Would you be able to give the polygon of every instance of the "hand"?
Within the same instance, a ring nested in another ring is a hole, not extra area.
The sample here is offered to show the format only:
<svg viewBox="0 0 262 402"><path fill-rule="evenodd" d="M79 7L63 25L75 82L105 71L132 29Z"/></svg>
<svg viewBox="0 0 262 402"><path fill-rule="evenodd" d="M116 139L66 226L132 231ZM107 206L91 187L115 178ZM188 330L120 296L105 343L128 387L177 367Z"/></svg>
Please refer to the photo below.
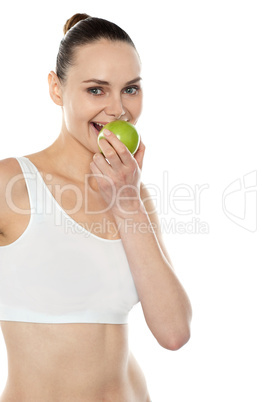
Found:
<svg viewBox="0 0 262 402"><path fill-rule="evenodd" d="M128 149L116 136L116 135L108 130L104 130L104 134L108 133L107 139L101 139L98 144L103 152L104 156L100 153L94 153L93 160L90 164L91 170L94 174L101 194L104 199L111 208L113 213L119 215L133 212L138 209L142 202L140 196L140 180L143 161L145 150L145 146L141 140L137 152L133 156Z"/></svg>

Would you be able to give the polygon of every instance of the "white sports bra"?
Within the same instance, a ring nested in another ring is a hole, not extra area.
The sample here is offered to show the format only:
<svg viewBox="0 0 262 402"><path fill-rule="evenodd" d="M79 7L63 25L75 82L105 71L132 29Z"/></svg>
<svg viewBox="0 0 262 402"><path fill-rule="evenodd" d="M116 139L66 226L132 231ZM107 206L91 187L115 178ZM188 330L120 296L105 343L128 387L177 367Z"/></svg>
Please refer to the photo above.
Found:
<svg viewBox="0 0 262 402"><path fill-rule="evenodd" d="M27 157L16 157L20 165L25 179L29 197L31 213L29 224L21 236L11 244L0 247L0 321L16 321L42 323L99 323L124 324L128 322L128 313L139 300L128 262L121 239L109 240L100 238L88 231L74 220L65 212L52 195L35 165Z"/></svg>

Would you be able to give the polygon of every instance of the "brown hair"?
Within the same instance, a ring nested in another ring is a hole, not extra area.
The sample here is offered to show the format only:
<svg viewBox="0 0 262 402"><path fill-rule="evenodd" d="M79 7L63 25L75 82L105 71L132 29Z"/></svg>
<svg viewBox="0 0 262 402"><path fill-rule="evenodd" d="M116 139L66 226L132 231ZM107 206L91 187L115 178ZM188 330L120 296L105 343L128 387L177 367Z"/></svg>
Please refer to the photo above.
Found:
<svg viewBox="0 0 262 402"><path fill-rule="evenodd" d="M65 83L68 68L74 64L74 53L75 49L81 46L92 43L101 39L105 39L113 41L122 41L132 45L135 49L135 45L127 33L117 25L109 21L104 19L91 17L84 13L77 13L67 20L63 28L64 36L60 43L59 49L56 62L56 73L61 83Z"/></svg>

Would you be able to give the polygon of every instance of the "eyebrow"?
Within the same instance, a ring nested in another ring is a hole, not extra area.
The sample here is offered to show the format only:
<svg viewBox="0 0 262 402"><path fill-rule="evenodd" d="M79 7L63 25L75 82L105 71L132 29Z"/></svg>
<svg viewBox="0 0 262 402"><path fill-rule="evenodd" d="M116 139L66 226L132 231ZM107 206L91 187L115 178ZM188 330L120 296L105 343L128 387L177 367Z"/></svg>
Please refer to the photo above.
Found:
<svg viewBox="0 0 262 402"><path fill-rule="evenodd" d="M96 83L100 85L109 85L110 87L110 83L107 81L100 80L98 79L93 78L88 80L82 81L82 83L87 83L92 82ZM129 85L141 80L143 79L140 77L138 77L132 80L127 82L126 85Z"/></svg>

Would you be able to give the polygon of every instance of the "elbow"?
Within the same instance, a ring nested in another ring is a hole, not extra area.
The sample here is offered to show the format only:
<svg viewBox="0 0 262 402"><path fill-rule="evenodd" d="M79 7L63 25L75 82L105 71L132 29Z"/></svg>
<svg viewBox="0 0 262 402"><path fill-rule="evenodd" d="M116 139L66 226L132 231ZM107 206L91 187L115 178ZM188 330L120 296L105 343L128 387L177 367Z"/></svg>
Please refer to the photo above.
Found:
<svg viewBox="0 0 262 402"><path fill-rule="evenodd" d="M183 347L189 340L190 338L190 329L184 331L179 334L176 333L168 336L169 337L166 337L164 341L159 344L164 348L172 351L176 351Z"/></svg>
<svg viewBox="0 0 262 402"><path fill-rule="evenodd" d="M183 347L189 340L190 338L190 334L186 335L183 335L185 336L175 338L171 343L170 341L169 350L176 351Z"/></svg>

